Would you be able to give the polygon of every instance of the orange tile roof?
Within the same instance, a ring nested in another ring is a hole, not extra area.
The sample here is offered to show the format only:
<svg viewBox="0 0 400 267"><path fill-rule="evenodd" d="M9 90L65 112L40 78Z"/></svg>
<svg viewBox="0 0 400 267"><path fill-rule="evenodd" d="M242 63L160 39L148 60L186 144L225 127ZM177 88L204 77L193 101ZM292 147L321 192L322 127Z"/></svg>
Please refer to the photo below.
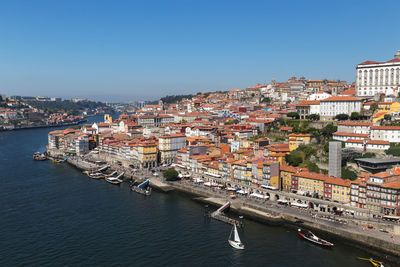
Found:
<svg viewBox="0 0 400 267"><path fill-rule="evenodd" d="M394 181L383 184L382 187L396 189L400 189L400 179L395 181Z"/></svg>
<svg viewBox="0 0 400 267"><path fill-rule="evenodd" d="M332 177L328 177L327 179L326 177L325 184L330 184L343 186L348 187L351 185L351 180L345 180L341 178Z"/></svg>
<svg viewBox="0 0 400 267"><path fill-rule="evenodd" d="M372 123L364 122L360 122L344 121L346 122L342 122L338 123L338 125L349 126L370 126L374 125Z"/></svg>
<svg viewBox="0 0 400 267"><path fill-rule="evenodd" d="M326 175L317 173L304 172L304 171L297 174L295 174L295 176L303 178L305 178L317 180L325 180L330 176Z"/></svg>
<svg viewBox="0 0 400 267"><path fill-rule="evenodd" d="M364 140L350 139L349 139L345 142L348 143L359 143L363 144L364 142Z"/></svg>
<svg viewBox="0 0 400 267"><path fill-rule="evenodd" d="M359 137L368 138L369 135L367 134L362 134L352 133L340 132L336 132L332 134L335 135L344 136L355 137Z"/></svg>
<svg viewBox="0 0 400 267"><path fill-rule="evenodd" d="M367 142L367 144L371 144L382 145L390 145L390 142L381 140L371 140Z"/></svg>
<svg viewBox="0 0 400 267"><path fill-rule="evenodd" d="M400 126L373 126L372 125L371 130L400 130Z"/></svg>
<svg viewBox="0 0 400 267"><path fill-rule="evenodd" d="M321 102L325 102L342 101L362 101L359 99L354 97L348 96L334 96L321 100Z"/></svg>
<svg viewBox="0 0 400 267"><path fill-rule="evenodd" d="M304 100L306 101L302 101L298 104L295 106L304 106L315 105L319 105L320 103L320 101L318 100Z"/></svg>

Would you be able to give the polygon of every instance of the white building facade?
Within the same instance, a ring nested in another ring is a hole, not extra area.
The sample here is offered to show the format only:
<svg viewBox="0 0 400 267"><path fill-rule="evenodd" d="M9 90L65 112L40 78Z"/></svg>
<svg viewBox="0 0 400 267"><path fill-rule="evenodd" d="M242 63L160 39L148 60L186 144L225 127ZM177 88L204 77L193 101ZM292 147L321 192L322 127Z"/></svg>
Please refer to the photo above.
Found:
<svg viewBox="0 0 400 267"><path fill-rule="evenodd" d="M400 85L400 50L395 54L394 59L384 62L366 61L357 65L356 70L356 96L365 97L369 97L373 96L382 92L386 95L389 95L393 93L393 89L398 89Z"/></svg>
<svg viewBox="0 0 400 267"><path fill-rule="evenodd" d="M334 96L321 100L320 103L320 113L321 119L333 118L334 117L339 114L346 114L350 116L352 112L360 112L361 110L361 100L357 98L348 96Z"/></svg>

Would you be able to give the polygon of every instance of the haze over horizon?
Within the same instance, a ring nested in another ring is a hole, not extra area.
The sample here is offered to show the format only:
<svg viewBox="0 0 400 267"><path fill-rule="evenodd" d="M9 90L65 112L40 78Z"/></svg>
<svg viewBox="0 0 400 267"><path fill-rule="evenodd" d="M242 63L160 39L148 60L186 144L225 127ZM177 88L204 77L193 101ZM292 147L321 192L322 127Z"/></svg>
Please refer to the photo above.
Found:
<svg viewBox="0 0 400 267"><path fill-rule="evenodd" d="M274 78L278 81L284 81L293 76L317 79L338 79L354 82L356 65L366 60L384 61L391 59L400 46L400 36L398 32L398 12L400 5L398 1L375 2L371 1L336 1L332 3L317 1L291 1L267 3L263 1L145 1L141 2L125 1L44 1L13 1L0 3L0 75L0 94L13 95L41 95L66 98L84 98L107 101L155 100L167 95L245 88L260 83L269 82Z"/></svg>

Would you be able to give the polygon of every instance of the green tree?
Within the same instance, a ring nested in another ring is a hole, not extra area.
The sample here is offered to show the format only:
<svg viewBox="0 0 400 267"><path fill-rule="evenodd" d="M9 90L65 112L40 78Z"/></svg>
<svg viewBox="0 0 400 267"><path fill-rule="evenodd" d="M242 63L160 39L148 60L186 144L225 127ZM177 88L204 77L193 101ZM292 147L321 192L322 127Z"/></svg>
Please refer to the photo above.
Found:
<svg viewBox="0 0 400 267"><path fill-rule="evenodd" d="M261 102L263 103L270 104L271 102L271 98L267 97L264 97Z"/></svg>
<svg viewBox="0 0 400 267"><path fill-rule="evenodd" d="M171 168L172 169L169 169L163 172L163 176L167 181L171 181L178 180L179 176L179 174L175 169Z"/></svg>
<svg viewBox="0 0 400 267"><path fill-rule="evenodd" d="M299 153L291 153L285 156L285 158L287 163L292 166L296 167L300 165L303 161L303 159Z"/></svg>
<svg viewBox="0 0 400 267"><path fill-rule="evenodd" d="M345 179L349 179L353 181L357 179L357 174L354 172L350 170L346 167L342 167L342 178Z"/></svg>
<svg viewBox="0 0 400 267"><path fill-rule="evenodd" d="M311 157L311 155L315 154L316 150L312 147L314 146L308 145L301 145L294 151L298 152L296 151L300 152L303 152L306 159L307 159Z"/></svg>
<svg viewBox="0 0 400 267"><path fill-rule="evenodd" d="M333 133L335 133L337 130L337 126L334 126L334 125L330 123L331 124L327 124L321 131L321 135L325 137L327 139L331 138Z"/></svg>
<svg viewBox="0 0 400 267"><path fill-rule="evenodd" d="M361 117L359 113L357 112L352 112L350 118L352 120L360 120Z"/></svg>
<svg viewBox="0 0 400 267"><path fill-rule="evenodd" d="M384 120L390 121L392 118L393 117L389 114L385 114L384 116Z"/></svg>
<svg viewBox="0 0 400 267"><path fill-rule="evenodd" d="M317 164L314 163L310 161L306 161L305 163L305 167L311 172L320 173L320 169Z"/></svg>
<svg viewBox="0 0 400 267"><path fill-rule="evenodd" d="M318 114L311 114L307 116L307 119L312 121L316 121L320 120L320 115Z"/></svg>
<svg viewBox="0 0 400 267"><path fill-rule="evenodd" d="M298 113L296 112L290 112L285 116L295 119L299 119L300 117Z"/></svg>
<svg viewBox="0 0 400 267"><path fill-rule="evenodd" d="M340 121L347 120L349 119L349 116L346 114L339 114L335 116L335 120L336 119Z"/></svg>
<svg viewBox="0 0 400 267"><path fill-rule="evenodd" d="M364 154L363 153L362 158L375 158L376 156L374 153L368 152Z"/></svg>
<svg viewBox="0 0 400 267"><path fill-rule="evenodd" d="M236 120L230 120L226 122L225 125L229 125L236 124L239 122Z"/></svg>
<svg viewBox="0 0 400 267"><path fill-rule="evenodd" d="M388 155L399 156L400 156L400 145L398 144L392 144L394 143L390 144L390 148L384 152Z"/></svg>

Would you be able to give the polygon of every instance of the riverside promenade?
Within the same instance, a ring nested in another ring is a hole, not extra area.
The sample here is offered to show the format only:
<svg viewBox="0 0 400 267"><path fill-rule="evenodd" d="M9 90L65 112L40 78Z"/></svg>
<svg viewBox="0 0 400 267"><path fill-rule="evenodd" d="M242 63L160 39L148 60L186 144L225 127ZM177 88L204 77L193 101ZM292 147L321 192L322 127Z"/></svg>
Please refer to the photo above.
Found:
<svg viewBox="0 0 400 267"><path fill-rule="evenodd" d="M310 210L278 204L278 202L273 200L262 200L246 196L239 196L235 199L230 199L230 192L228 191L195 183L190 180L185 180L172 182L168 182L161 178L153 175L149 170L134 170L113 164L109 164L112 171L125 172L124 179L131 183L150 179L150 186L164 192L176 191L195 196L195 200L215 205L217 207L229 201L231 202L231 210L238 214L260 222L275 225L283 225L292 229L302 228L311 229L318 232L323 232L357 247L366 250L372 254L382 257L383 254L390 261L396 262L400 257L400 235L394 233L393 230L400 226L392 223L358 219L341 216L334 216L328 213L314 212ZM90 162L80 157L75 156L67 159L68 163L82 170L96 170L105 165L103 164ZM373 225L373 229L369 229L364 225ZM380 229L387 231L383 233Z"/></svg>
<svg viewBox="0 0 400 267"><path fill-rule="evenodd" d="M382 232L378 229L388 229L399 225L394 225L387 222L373 223L374 227L373 229L366 228L365 225L372 225L371 221L367 221L339 216L333 216L328 213L318 213L305 209L295 207L280 205L276 201L268 200L260 200L245 196L239 196L235 199L231 199L228 191L210 187L188 181L164 182L157 178L152 178L151 183L156 186L162 184L170 191L173 190L182 192L196 196L196 200L215 205L217 207L229 201L231 202L231 210L236 213L260 222L275 225L282 225L294 229L300 228L313 229L314 231L327 233L334 238L346 241L350 244L368 251L372 254L379 256L385 255L392 261L398 261L400 254L400 236L389 232Z"/></svg>

